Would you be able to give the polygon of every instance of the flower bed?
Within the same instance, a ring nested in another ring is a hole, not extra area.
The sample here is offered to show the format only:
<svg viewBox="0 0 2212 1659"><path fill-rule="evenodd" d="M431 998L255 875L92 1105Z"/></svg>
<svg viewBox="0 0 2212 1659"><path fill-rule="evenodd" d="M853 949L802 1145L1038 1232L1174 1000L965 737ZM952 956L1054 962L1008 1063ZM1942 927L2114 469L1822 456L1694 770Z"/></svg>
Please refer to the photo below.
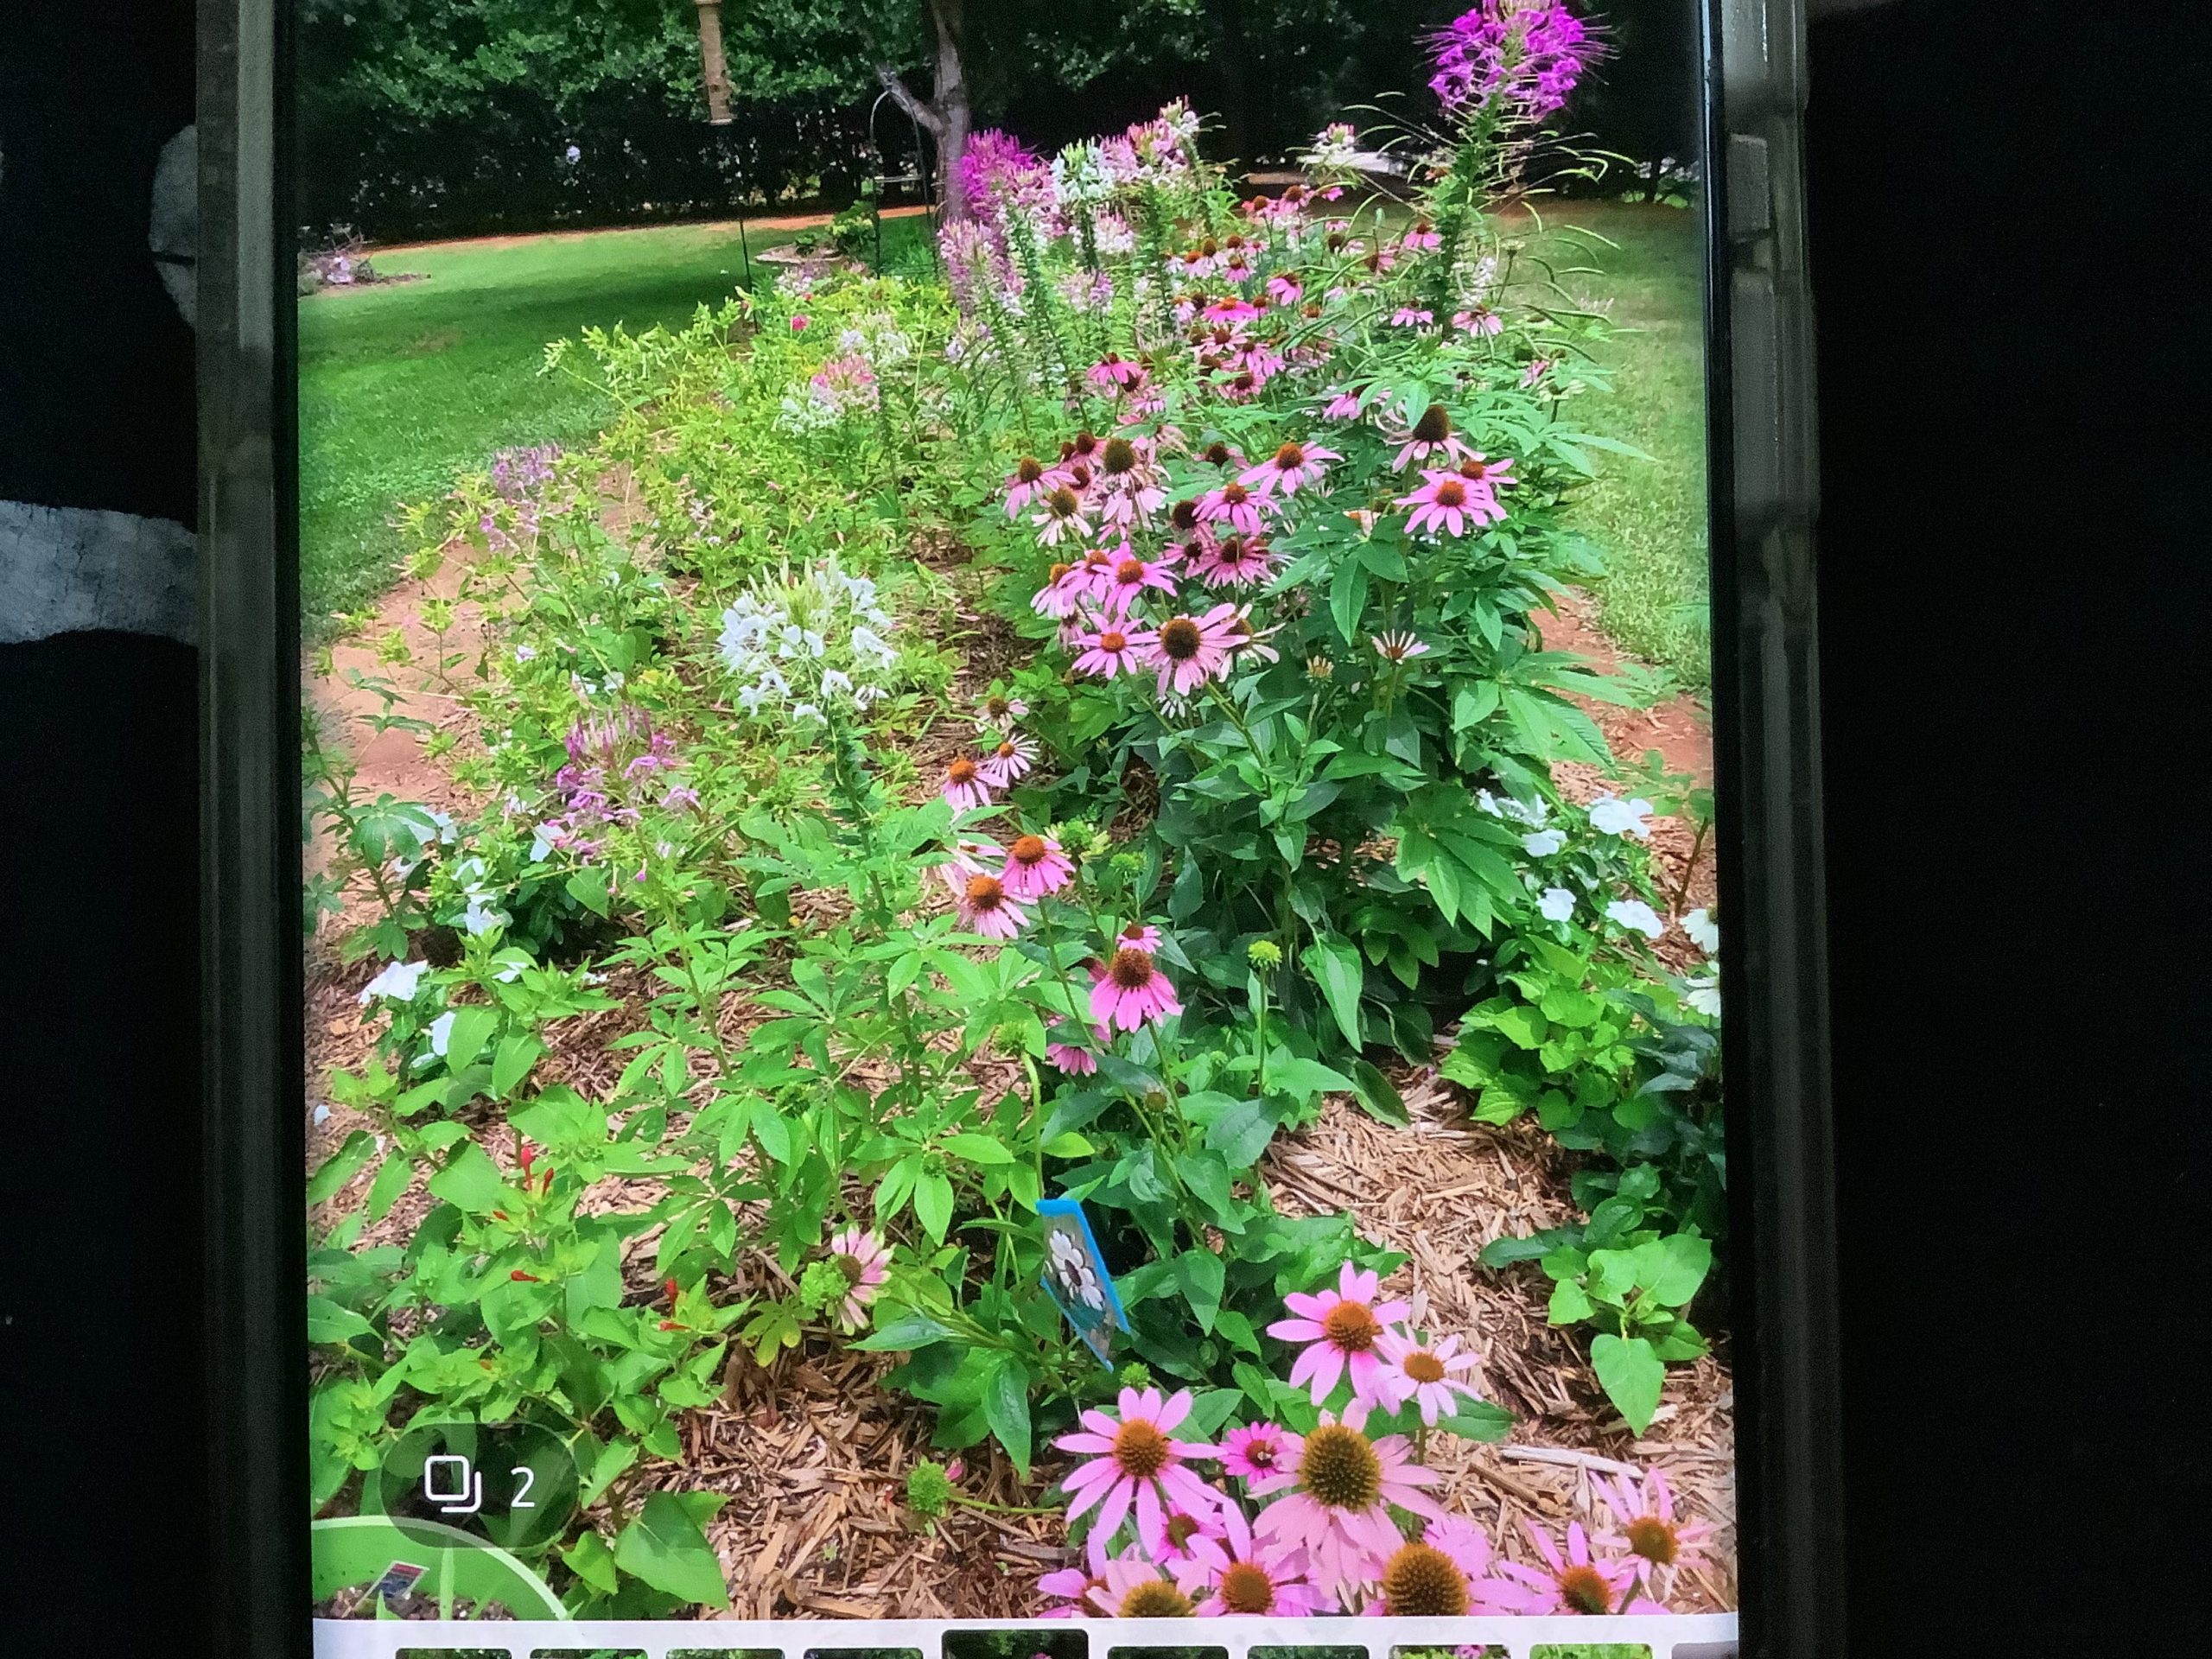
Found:
<svg viewBox="0 0 2212 1659"><path fill-rule="evenodd" d="M1725 1448L1718 1373L1693 1319L1724 1224L1714 977L1709 917L1656 881L1645 843L1666 788L1627 779L1577 699L1626 694L1539 638L1533 615L1589 566L1561 514L1607 440L1574 420L1597 329L1484 215L1589 54L1563 10L1509 7L1464 18L1440 50L1445 136L1414 151L1421 194L1403 209L1338 205L1363 149L1349 128L1322 134L1303 183L1241 201L1201 157L1186 108L1046 161L991 133L968 156L976 217L945 227L942 275L798 276L675 332L589 334L547 360L604 386L620 413L588 453L516 456L415 518L433 592L352 692L450 772L451 810L366 787L339 741L310 749L318 908L340 961L316 992L338 1143L313 1174L315 1500L340 1510L410 1421L524 1418L560 1432L578 1464L582 1508L538 1565L579 1614L883 1611L821 1583L823 1549L924 1561L953 1615L1649 1611L1726 1601L1714 1515L1678 1514L1666 1475L1534 1432L1532 1367L1435 1281L1549 1282L1547 1337L1577 1375L1588 1442L1618 1451L1687 1403ZM1543 1227L1487 1230L1471 1261L1313 1195L1287 1152L1375 1136L1509 1146L1548 1194ZM808 1513L763 1511L739 1475L818 1468ZM1622 787L1571 805L1558 766L1596 767ZM1726 1466L1686 1484L1725 1507ZM1571 1471L1569 1492L1529 1485L1534 1467ZM1562 1457L1512 1465L1516 1439Z"/></svg>

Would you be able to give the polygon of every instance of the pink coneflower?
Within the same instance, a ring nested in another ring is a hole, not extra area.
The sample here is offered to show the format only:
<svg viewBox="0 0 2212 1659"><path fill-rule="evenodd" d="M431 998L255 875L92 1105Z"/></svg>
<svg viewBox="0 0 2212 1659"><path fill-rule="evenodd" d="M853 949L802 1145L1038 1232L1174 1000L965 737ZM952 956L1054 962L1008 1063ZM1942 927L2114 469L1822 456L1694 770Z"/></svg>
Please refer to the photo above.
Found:
<svg viewBox="0 0 2212 1659"><path fill-rule="evenodd" d="M1363 391L1357 387L1333 392L1320 411L1320 419L1335 422L1349 422L1359 419L1363 412Z"/></svg>
<svg viewBox="0 0 2212 1659"><path fill-rule="evenodd" d="M1402 471L1415 461L1424 461L1440 457L1447 465L1474 454L1454 432L1447 411L1439 404L1430 404L1410 429L1392 464L1395 470Z"/></svg>
<svg viewBox="0 0 2212 1659"><path fill-rule="evenodd" d="M1392 1506L1434 1520L1443 1513L1421 1489L1440 1479L1434 1472L1413 1464L1402 1436L1372 1440L1364 1433L1365 1406L1355 1402L1340 1418L1324 1412L1319 1426L1300 1441L1295 1465L1253 1488L1261 1493L1288 1488L1262 1511L1253 1530L1263 1542L1301 1554L1309 1577L1320 1589L1344 1600L1376 1578L1402 1541L1389 1512Z"/></svg>
<svg viewBox="0 0 2212 1659"><path fill-rule="evenodd" d="M1147 519L1166 502L1166 492L1160 486L1158 470L1145 439L1117 435L1105 441L1098 454L1102 522L1125 529L1139 518Z"/></svg>
<svg viewBox="0 0 2212 1659"><path fill-rule="evenodd" d="M1371 638L1371 643L1379 655L1393 664L1401 664L1430 653L1432 648L1409 632L1394 631Z"/></svg>
<svg viewBox="0 0 2212 1659"><path fill-rule="evenodd" d="M1058 841L1031 834L1017 837L1008 849L1002 879L1008 893L1019 899L1032 900L1058 891L1073 880L1074 868Z"/></svg>
<svg viewBox="0 0 2212 1659"><path fill-rule="evenodd" d="M1126 618L1147 589L1174 594L1176 584L1166 562L1147 562L1129 553L1114 563L1105 591L1099 596L1111 617Z"/></svg>
<svg viewBox="0 0 2212 1659"><path fill-rule="evenodd" d="M1329 1610L1330 1602L1316 1586L1306 1581L1305 1568L1294 1553L1257 1543L1252 1528L1236 1504L1225 1503L1219 1512L1220 1533L1211 1552L1218 1560L1192 1559L1175 1567L1179 1583L1187 1594L1200 1597L1196 1610L1201 1616L1309 1617Z"/></svg>
<svg viewBox="0 0 2212 1659"><path fill-rule="evenodd" d="M1230 295L1216 300L1203 308L1199 315L1207 321L1218 325L1234 327L1256 319L1260 315L1259 309L1248 301L1236 295Z"/></svg>
<svg viewBox="0 0 2212 1659"><path fill-rule="evenodd" d="M1010 730L1015 721L1027 715L1029 707L1022 699L994 690L978 701L976 716L979 725L1004 731Z"/></svg>
<svg viewBox="0 0 2212 1659"><path fill-rule="evenodd" d="M1562 1613L1601 1616L1615 1612L1665 1611L1651 1602L1626 1606L1637 1576L1637 1567L1626 1560L1601 1560L1593 1555L1586 1533L1579 1522L1568 1524L1565 1555L1545 1531L1524 1518L1524 1527L1543 1562L1540 1567L1509 1561L1499 1562L1497 1572L1524 1590L1523 1612L1537 1616Z"/></svg>
<svg viewBox="0 0 2212 1659"><path fill-rule="evenodd" d="M1122 929L1116 936L1114 943L1116 949L1132 948L1156 955L1159 950L1162 937L1159 929L1150 925L1133 922Z"/></svg>
<svg viewBox="0 0 2212 1659"><path fill-rule="evenodd" d="M1422 219L1415 221L1402 239L1401 246L1408 252L1416 253L1435 251L1442 246L1440 235L1428 219Z"/></svg>
<svg viewBox="0 0 2212 1659"><path fill-rule="evenodd" d="M1122 671L1136 671L1143 665L1135 651L1133 637L1118 627L1106 626L1095 633L1084 634L1078 639L1083 650L1071 664L1075 671L1110 679Z"/></svg>
<svg viewBox="0 0 2212 1659"><path fill-rule="evenodd" d="M1284 307L1296 306L1303 299L1303 289L1298 281L1287 275L1279 274L1271 277L1265 287L1268 297L1276 304Z"/></svg>
<svg viewBox="0 0 2212 1659"><path fill-rule="evenodd" d="M1040 1593L1058 1599L1062 1605L1045 1609L1041 1618L1106 1617L1096 1598L1104 1586L1106 1572L1111 1562L1107 1552L1108 1534L1094 1526L1085 1542L1085 1565L1059 1569L1039 1578L1037 1587Z"/></svg>
<svg viewBox="0 0 2212 1659"><path fill-rule="evenodd" d="M1278 1472L1287 1460L1295 1460L1296 1439L1274 1423L1264 1421L1233 1430L1221 1441L1220 1459L1224 1471L1251 1483L1265 1479Z"/></svg>
<svg viewBox="0 0 2212 1659"><path fill-rule="evenodd" d="M1504 516L1503 509L1497 506L1494 493L1497 489L1511 486L1516 480L1507 476L1515 464L1510 457L1491 461L1480 452L1472 452L1462 458L1455 469L1458 476L1473 491L1481 493L1487 498L1491 517L1501 520Z"/></svg>
<svg viewBox="0 0 2212 1659"><path fill-rule="evenodd" d="M1220 1541L1227 1535L1223 1513L1230 1506L1217 1501L1200 1509L1171 1502L1164 1507L1156 1522L1148 1528L1139 1522L1139 1545L1152 1561L1173 1572L1185 1563L1223 1565L1228 1559Z"/></svg>
<svg viewBox="0 0 2212 1659"><path fill-rule="evenodd" d="M1159 695L1185 696L1208 679L1220 676L1229 663L1234 636L1224 625L1224 614L1233 613L1233 607L1218 607L1201 619L1181 614L1163 622L1157 630L1144 631L1132 637L1140 662L1156 670Z"/></svg>
<svg viewBox="0 0 2212 1659"><path fill-rule="evenodd" d="M1093 1075L1098 1071L1096 1055L1090 1048L1053 1039L1053 1033L1068 1032L1065 1022L1056 1020L1047 1030L1046 1060L1065 1075ZM1109 1033L1098 1030L1097 1034L1101 1044L1108 1039Z"/></svg>
<svg viewBox="0 0 2212 1659"><path fill-rule="evenodd" d="M1424 469L1422 486L1393 504L1410 511L1407 524L1408 533L1416 533L1426 528L1440 530L1454 537L1465 535L1471 519L1478 527L1484 520L1483 504L1496 507L1452 470Z"/></svg>
<svg viewBox="0 0 2212 1659"><path fill-rule="evenodd" d="M1455 1414L1459 1408L1459 1397L1478 1402L1481 1395L1471 1383L1459 1380L1459 1374L1476 1370L1480 1362L1478 1354L1459 1352L1459 1338L1451 1334L1428 1343L1386 1330L1376 1343L1383 1364L1376 1386L1389 1409L1399 1410L1410 1402L1417 1402L1423 1424L1433 1428L1442 1415Z"/></svg>
<svg viewBox="0 0 2212 1659"><path fill-rule="evenodd" d="M828 1246L829 1259L842 1273L849 1288L838 1313L841 1325L848 1333L861 1329L868 1321L867 1309L887 1279L889 1252L883 1240L873 1232L854 1225L832 1236Z"/></svg>
<svg viewBox="0 0 2212 1659"><path fill-rule="evenodd" d="M1433 313L1426 308L1400 307L1393 314L1389 321L1393 326L1417 328L1424 328L1433 326L1434 320Z"/></svg>
<svg viewBox="0 0 2212 1659"><path fill-rule="evenodd" d="M1317 445L1285 442L1272 456L1240 474L1240 481L1264 496L1294 494L1306 484L1319 484L1328 461L1341 458L1336 452Z"/></svg>
<svg viewBox="0 0 2212 1659"><path fill-rule="evenodd" d="M979 778L993 789L1006 789L1033 769L1036 753L1034 741L1020 734L1008 734L978 765Z"/></svg>
<svg viewBox="0 0 2212 1659"><path fill-rule="evenodd" d="M1032 598L1032 607L1037 613L1055 620L1065 620L1089 594L1089 574L1084 565L1057 563L1052 566L1046 584Z"/></svg>
<svg viewBox="0 0 2212 1659"><path fill-rule="evenodd" d="M1094 1530L1110 1536L1135 1508L1140 1529L1158 1526L1168 1503L1198 1511L1214 1508L1218 1498L1187 1465L1187 1459L1214 1457L1214 1446L1173 1439L1173 1431L1188 1417L1193 1399L1187 1389L1164 1398L1159 1390L1123 1388L1117 1399L1118 1416L1093 1407L1079 1414L1080 1430L1055 1440L1056 1447L1086 1458L1061 1483L1071 1499L1067 1516L1071 1521L1096 1507Z"/></svg>
<svg viewBox="0 0 2212 1659"><path fill-rule="evenodd" d="M1376 1350L1389 1327L1402 1323L1411 1313L1407 1303L1380 1300L1380 1274L1357 1268L1348 1261L1341 1264L1338 1287L1314 1293L1291 1293L1283 1299L1293 1317L1269 1324L1268 1332L1284 1340L1306 1344L1287 1378L1292 1386L1307 1383L1315 1405L1325 1401L1340 1379L1349 1374L1354 1401L1362 1405L1387 1402L1380 1386L1382 1363Z"/></svg>
<svg viewBox="0 0 2212 1659"><path fill-rule="evenodd" d="M1478 305L1455 313L1452 319L1454 327L1481 336L1492 336L1500 334L1503 327L1502 318L1486 307Z"/></svg>
<svg viewBox="0 0 2212 1659"><path fill-rule="evenodd" d="M790 331L795 334L803 333L810 324L810 318L804 313L795 313L789 320Z"/></svg>
<svg viewBox="0 0 2212 1659"><path fill-rule="evenodd" d="M1552 366L1550 359L1537 358L1531 360L1524 369L1519 383L1522 389L1533 389L1541 382Z"/></svg>
<svg viewBox="0 0 2212 1659"><path fill-rule="evenodd" d="M1268 664L1280 660L1280 652L1268 641L1284 626L1280 623L1259 631L1253 627L1247 606L1224 606L1209 613L1208 620L1217 620L1222 628L1230 635L1233 658L1250 657Z"/></svg>
<svg viewBox="0 0 2212 1659"><path fill-rule="evenodd" d="M1200 543L1200 550L1191 562L1190 574L1208 588L1234 588L1260 585L1271 578L1278 564L1277 556L1263 538L1231 535L1209 543Z"/></svg>
<svg viewBox="0 0 2212 1659"><path fill-rule="evenodd" d="M1231 530L1248 535L1259 534L1263 525L1262 502L1245 484L1233 479L1218 488L1206 493L1200 499L1198 511L1200 521L1226 523Z"/></svg>
<svg viewBox="0 0 2212 1659"><path fill-rule="evenodd" d="M942 788L942 796L957 812L978 809L988 805L991 800L990 788L979 763L969 756L956 757L948 767Z"/></svg>
<svg viewBox="0 0 2212 1659"><path fill-rule="evenodd" d="M1191 1617L1194 1610L1190 1598L1157 1566L1131 1557L1108 1562L1101 1586L1091 1597L1106 1618L1173 1618Z"/></svg>
<svg viewBox="0 0 2212 1659"><path fill-rule="evenodd" d="M1015 937L1027 920L1026 908L1009 893L1001 878L986 874L969 874L956 891L956 906L962 924L972 931L991 938L1004 940Z"/></svg>
<svg viewBox="0 0 2212 1659"><path fill-rule="evenodd" d="M1091 527L1083 515L1081 497L1072 484L1062 483L1044 494L1039 501L1041 511L1033 516L1032 522L1037 528L1041 544L1053 546L1068 535L1088 537Z"/></svg>
<svg viewBox="0 0 2212 1659"><path fill-rule="evenodd" d="M1024 455L1007 480L1007 496L1006 512L1010 518L1018 517L1029 503L1052 488L1046 467L1033 457Z"/></svg>
<svg viewBox="0 0 2212 1659"><path fill-rule="evenodd" d="M1142 365L1110 352L1086 372L1086 378L1091 384L1103 387L1125 387L1135 385L1143 379L1145 373Z"/></svg>
<svg viewBox="0 0 2212 1659"><path fill-rule="evenodd" d="M1640 1491L1634 1477L1622 1476L1610 1481L1601 1478L1594 1482L1599 1494L1621 1531L1620 1545L1650 1584L1656 1570L1670 1570L1687 1564L1700 1553L1714 1528L1703 1522L1677 1522L1673 1495L1662 1473L1656 1468L1645 1472Z"/></svg>
<svg viewBox="0 0 2212 1659"><path fill-rule="evenodd" d="M1181 1006L1167 977L1160 971L1150 951L1123 944L1106 963L1093 962L1090 969L1096 982L1090 1001L1091 1017L1099 1024L1134 1032L1148 1019L1162 1019L1182 1013Z"/></svg>

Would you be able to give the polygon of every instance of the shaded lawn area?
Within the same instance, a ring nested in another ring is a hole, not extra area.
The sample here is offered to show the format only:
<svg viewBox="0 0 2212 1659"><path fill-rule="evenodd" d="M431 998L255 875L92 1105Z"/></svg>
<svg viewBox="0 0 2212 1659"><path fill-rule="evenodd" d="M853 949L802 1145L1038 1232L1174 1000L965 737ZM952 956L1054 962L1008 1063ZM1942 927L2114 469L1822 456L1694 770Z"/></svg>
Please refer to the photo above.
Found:
<svg viewBox="0 0 2212 1659"><path fill-rule="evenodd" d="M698 303L718 303L741 286L744 270L734 229L693 225L426 245L373 257L379 274L423 273L425 281L315 294L299 303L302 582L303 614L310 634L327 631L332 616L370 603L397 579L393 563L409 551L390 523L400 504L442 495L460 474L486 466L500 448L553 442L573 445L592 435L610 415L604 397L571 376L540 374L545 345L588 325L645 327L687 323ZM884 225L886 263L923 245L925 220L901 218ZM753 252L792 240L787 230L750 234ZM755 283L772 281L776 268L754 264Z"/></svg>
<svg viewBox="0 0 2212 1659"><path fill-rule="evenodd" d="M1616 245L1609 247L1583 239L1583 251L1560 263L1597 267L1597 273L1565 276L1569 289L1609 307L1614 335L1599 353L1613 380L1611 395L1592 394L1573 418L1645 451L1651 461L1596 454L1601 480L1576 500L1572 522L1605 554L1608 573L1595 587L1605 632L1629 652L1665 666L1687 688L1703 691L1710 684L1701 232L1698 212L1651 205L1600 201L1551 204L1543 214L1546 229L1577 226Z"/></svg>

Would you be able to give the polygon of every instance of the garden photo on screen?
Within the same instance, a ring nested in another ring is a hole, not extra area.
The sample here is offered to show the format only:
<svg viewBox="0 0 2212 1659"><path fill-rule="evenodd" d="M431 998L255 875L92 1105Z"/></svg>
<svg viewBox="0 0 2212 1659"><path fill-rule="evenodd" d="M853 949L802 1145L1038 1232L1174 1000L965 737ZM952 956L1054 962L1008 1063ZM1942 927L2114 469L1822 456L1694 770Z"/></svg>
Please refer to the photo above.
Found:
<svg viewBox="0 0 2212 1659"><path fill-rule="evenodd" d="M1475 7L1141 0L1090 16L1009 4L368 3L303 9L301 366L311 1440L320 1618L979 1618L1730 1613L1736 1606L1734 1472L1707 631L1701 274L1690 6L1488 0ZM399 1498L455 1480L450 1527L496 1546L432 1561Z"/></svg>

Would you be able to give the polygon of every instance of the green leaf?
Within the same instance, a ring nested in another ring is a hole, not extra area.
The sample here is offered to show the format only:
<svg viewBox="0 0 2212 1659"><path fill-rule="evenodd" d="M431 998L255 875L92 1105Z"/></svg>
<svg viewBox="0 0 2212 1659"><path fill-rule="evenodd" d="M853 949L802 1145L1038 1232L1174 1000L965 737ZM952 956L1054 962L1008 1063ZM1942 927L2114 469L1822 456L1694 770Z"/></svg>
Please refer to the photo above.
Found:
<svg viewBox="0 0 2212 1659"><path fill-rule="evenodd" d="M1202 1330L1211 1332L1225 1287L1225 1266L1222 1257L1205 1250L1186 1251L1176 1260L1178 1278Z"/></svg>
<svg viewBox="0 0 2212 1659"><path fill-rule="evenodd" d="M948 1179L940 1173L924 1172L915 1182L912 1200L913 1210L918 1219L935 1241L941 1243L944 1239L952 1214L954 1200L953 1190Z"/></svg>
<svg viewBox="0 0 2212 1659"><path fill-rule="evenodd" d="M601 1595L612 1597L618 1592L619 1576L614 1556L598 1531L591 1530L584 1532L573 1545L561 1551L563 1559L577 1578Z"/></svg>
<svg viewBox="0 0 2212 1659"><path fill-rule="evenodd" d="M1027 1478L1032 1449L1032 1432L1028 1397L1029 1380L1027 1371L1010 1353L995 1354L982 1391L982 1404L986 1422L1013 1459L1021 1478Z"/></svg>
<svg viewBox="0 0 2212 1659"><path fill-rule="evenodd" d="M1005 1166L1014 1162L1014 1154L995 1137L971 1132L963 1132L949 1136L943 1144L946 1151L974 1163L989 1166Z"/></svg>
<svg viewBox="0 0 2212 1659"><path fill-rule="evenodd" d="M372 1222L381 1219L407 1188L415 1172L413 1160L395 1152L385 1160L371 1185L365 1205L366 1218Z"/></svg>
<svg viewBox="0 0 2212 1659"><path fill-rule="evenodd" d="M952 1334L948 1328L926 1314L911 1311L903 1313L865 1338L847 1343L847 1346L869 1351L900 1352L918 1351L946 1340Z"/></svg>
<svg viewBox="0 0 2212 1659"><path fill-rule="evenodd" d="M492 1090L495 1097L505 1098L512 1093L546 1051L543 1044L533 1034L524 1032L515 1032L504 1038L497 1047L492 1068Z"/></svg>
<svg viewBox="0 0 2212 1659"><path fill-rule="evenodd" d="M446 1166L429 1179L430 1194L473 1215L482 1215L502 1206L507 1192L499 1168L475 1141L463 1141Z"/></svg>
<svg viewBox="0 0 2212 1659"><path fill-rule="evenodd" d="M325 1202L344 1188L377 1152L376 1137L366 1130L356 1130L350 1134L340 1149L315 1171L307 1185L307 1200L310 1205Z"/></svg>
<svg viewBox="0 0 2212 1659"><path fill-rule="evenodd" d="M1325 1092L1350 1092L1356 1087L1351 1078L1318 1061L1290 1055L1280 1048L1269 1059L1268 1077L1270 1085L1305 1098Z"/></svg>
<svg viewBox="0 0 2212 1659"><path fill-rule="evenodd" d="M638 1518L622 1529L613 1549L616 1566L650 1586L687 1603L722 1608L729 1605L721 1563L696 1522L673 1494L662 1491L649 1495Z"/></svg>
<svg viewBox="0 0 2212 1659"><path fill-rule="evenodd" d="M308 1335L311 1343L344 1344L355 1337L372 1333L372 1327L365 1318L325 1296L311 1294L308 1298Z"/></svg>
<svg viewBox="0 0 2212 1659"><path fill-rule="evenodd" d="M1356 1051L1362 1044L1359 1002L1363 983L1363 967L1358 949L1342 938L1317 938L1301 952L1300 962L1318 982L1342 1033Z"/></svg>
<svg viewBox="0 0 2212 1659"><path fill-rule="evenodd" d="M587 865L569 876L565 884L565 890L576 902L602 918L608 917L609 908L607 870L602 865Z"/></svg>
<svg viewBox="0 0 2212 1659"><path fill-rule="evenodd" d="M1631 1429L1640 1436L1649 1426L1659 1403L1666 1370L1649 1343L1642 1338L1624 1338L1600 1332L1592 1342L1592 1362L1599 1383Z"/></svg>
<svg viewBox="0 0 2212 1659"><path fill-rule="evenodd" d="M1710 1271L1713 1255L1710 1240L1688 1235L1674 1235L1663 1241L1662 1262L1658 1272L1646 1282L1657 1300L1670 1307L1684 1306L1694 1299Z"/></svg>
<svg viewBox="0 0 2212 1659"><path fill-rule="evenodd" d="M1516 1421L1510 1412L1490 1402L1473 1402L1464 1404L1459 1412L1439 1420L1438 1428L1466 1439L1484 1442L1498 1442L1508 1437Z"/></svg>
<svg viewBox="0 0 2212 1659"><path fill-rule="evenodd" d="M457 1075L476 1060L501 1019L498 1010L483 1006L471 1006L454 1010L454 1018L448 1036L444 1060L448 1071Z"/></svg>
<svg viewBox="0 0 2212 1659"><path fill-rule="evenodd" d="M1369 574L1364 565L1354 559L1340 564L1332 582L1329 600L1332 615L1341 637L1347 645L1356 645L1359 638L1359 621L1365 607L1369 588Z"/></svg>
<svg viewBox="0 0 2212 1659"><path fill-rule="evenodd" d="M1385 1123L1402 1127L1409 1122L1409 1115L1397 1090L1377 1067L1363 1058L1354 1058L1351 1067L1355 1096L1369 1115Z"/></svg>

